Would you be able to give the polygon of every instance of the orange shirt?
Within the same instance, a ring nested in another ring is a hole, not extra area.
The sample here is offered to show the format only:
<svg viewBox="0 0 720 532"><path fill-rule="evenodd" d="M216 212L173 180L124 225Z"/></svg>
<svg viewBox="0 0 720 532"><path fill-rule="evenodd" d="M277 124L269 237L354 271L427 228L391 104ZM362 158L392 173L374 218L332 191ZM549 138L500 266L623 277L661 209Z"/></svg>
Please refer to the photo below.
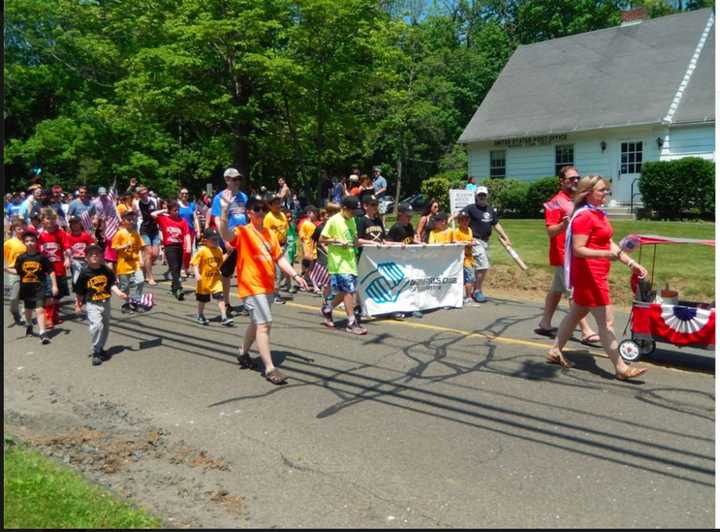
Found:
<svg viewBox="0 0 720 532"><path fill-rule="evenodd" d="M270 294L274 293L275 273L275 263L282 255L282 250L274 234L267 228L257 229L251 224L235 227L235 239L232 244L237 251L237 268L238 290L240 298L261 294Z"/></svg>

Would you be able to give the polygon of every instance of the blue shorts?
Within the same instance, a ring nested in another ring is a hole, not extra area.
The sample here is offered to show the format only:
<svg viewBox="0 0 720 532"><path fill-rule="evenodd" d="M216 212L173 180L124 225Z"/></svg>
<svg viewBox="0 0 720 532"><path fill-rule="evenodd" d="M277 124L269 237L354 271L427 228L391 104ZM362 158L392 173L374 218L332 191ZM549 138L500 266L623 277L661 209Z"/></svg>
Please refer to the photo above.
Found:
<svg viewBox="0 0 720 532"><path fill-rule="evenodd" d="M330 276L331 290L334 295L340 292L344 293L353 294L357 292L357 275L351 274L331 274Z"/></svg>
<svg viewBox="0 0 720 532"><path fill-rule="evenodd" d="M474 268L471 268L463 267L463 274L464 284L474 284L475 280L475 272Z"/></svg>
<svg viewBox="0 0 720 532"><path fill-rule="evenodd" d="M144 245L147 246L160 246L161 242L161 235L159 231L157 234L151 235L144 233L140 235Z"/></svg>

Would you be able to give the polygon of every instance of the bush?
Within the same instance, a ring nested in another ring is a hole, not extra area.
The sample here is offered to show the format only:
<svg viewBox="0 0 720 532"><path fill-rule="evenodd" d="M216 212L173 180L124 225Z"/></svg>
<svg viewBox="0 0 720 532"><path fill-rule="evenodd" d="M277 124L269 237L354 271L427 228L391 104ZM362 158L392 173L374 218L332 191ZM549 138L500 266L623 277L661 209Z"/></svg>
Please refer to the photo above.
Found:
<svg viewBox="0 0 720 532"><path fill-rule="evenodd" d="M539 218L543 217L543 204L556 194L559 190L559 179L555 176L541 178L530 183L526 199L526 216L533 218Z"/></svg>
<svg viewBox="0 0 720 532"><path fill-rule="evenodd" d="M715 177L714 164L710 161L695 157L687 157L679 160L667 161L647 162L643 164L642 172L639 182L639 187L645 207L656 212L658 217L665 219L676 219L688 217L714 218L715 202Z"/></svg>
<svg viewBox="0 0 720 532"><path fill-rule="evenodd" d="M526 182L515 179L498 179L486 178L479 182L479 184L488 188L489 194L489 203L496 209L501 216L510 216L519 217L523 215L524 210L525 198L529 184Z"/></svg>
<svg viewBox="0 0 720 532"><path fill-rule="evenodd" d="M420 192L431 198L435 198L440 205L441 210L448 212L449 210L449 198L450 182L446 177L436 176L424 180L421 184L420 188Z"/></svg>

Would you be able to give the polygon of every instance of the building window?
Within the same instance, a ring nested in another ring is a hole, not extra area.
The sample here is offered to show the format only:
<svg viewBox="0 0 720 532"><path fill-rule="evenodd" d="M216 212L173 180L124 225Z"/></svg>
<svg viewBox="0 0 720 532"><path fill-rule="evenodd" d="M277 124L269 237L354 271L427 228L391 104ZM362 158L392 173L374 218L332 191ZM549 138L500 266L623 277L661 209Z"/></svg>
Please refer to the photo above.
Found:
<svg viewBox="0 0 720 532"><path fill-rule="evenodd" d="M641 173L642 161L642 150L643 142L621 142L621 174L634 174Z"/></svg>
<svg viewBox="0 0 720 532"><path fill-rule="evenodd" d="M496 151L490 151L490 178L502 178L506 177L506 150L498 150Z"/></svg>
<svg viewBox="0 0 720 532"><path fill-rule="evenodd" d="M570 144L568 145L557 145L555 148L555 175L559 176L560 169L564 166L574 166L574 145Z"/></svg>

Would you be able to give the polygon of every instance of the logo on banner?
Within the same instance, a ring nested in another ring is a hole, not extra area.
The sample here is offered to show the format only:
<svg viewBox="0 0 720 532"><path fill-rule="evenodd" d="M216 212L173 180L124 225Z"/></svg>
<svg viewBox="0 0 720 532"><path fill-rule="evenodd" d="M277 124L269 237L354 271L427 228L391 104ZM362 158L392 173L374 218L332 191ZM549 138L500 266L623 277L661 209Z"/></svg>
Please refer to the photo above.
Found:
<svg viewBox="0 0 720 532"><path fill-rule="evenodd" d="M362 279L361 283L364 283L370 279L365 290L367 295L377 304L389 303L393 303L397 301L402 291L410 284L410 280L406 279L405 275L400 267L395 262L385 262L377 265L377 269L369 273Z"/></svg>

